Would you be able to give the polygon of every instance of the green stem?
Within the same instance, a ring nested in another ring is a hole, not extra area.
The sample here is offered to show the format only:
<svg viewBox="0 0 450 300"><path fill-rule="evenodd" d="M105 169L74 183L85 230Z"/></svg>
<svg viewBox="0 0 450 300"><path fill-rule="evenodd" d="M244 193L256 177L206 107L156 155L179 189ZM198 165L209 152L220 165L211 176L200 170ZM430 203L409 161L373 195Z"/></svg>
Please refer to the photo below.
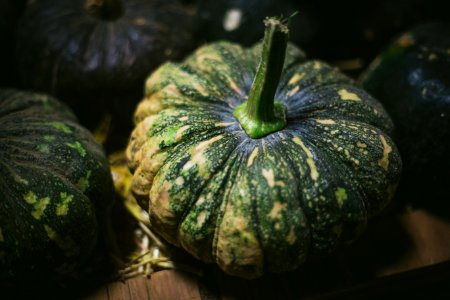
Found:
<svg viewBox="0 0 450 300"><path fill-rule="evenodd" d="M282 129L286 126L285 111L283 105L274 99L283 68L288 40L289 34L288 23L290 18L286 20L282 20L275 18L268 18L264 21L266 28L262 48L262 53L261 58L249 95L248 100L236 107L233 113L240 123L242 127L251 138L260 138Z"/></svg>
<svg viewBox="0 0 450 300"><path fill-rule="evenodd" d="M118 19L123 13L123 9L122 0L85 0L84 7L85 11L89 14L97 18L104 20L110 21Z"/></svg>

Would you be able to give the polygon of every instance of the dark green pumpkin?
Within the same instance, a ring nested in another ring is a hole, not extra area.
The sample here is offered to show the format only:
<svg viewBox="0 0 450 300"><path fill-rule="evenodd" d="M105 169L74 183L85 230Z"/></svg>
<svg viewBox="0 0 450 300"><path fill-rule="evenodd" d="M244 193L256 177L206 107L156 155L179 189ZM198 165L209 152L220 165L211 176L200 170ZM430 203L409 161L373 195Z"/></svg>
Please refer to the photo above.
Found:
<svg viewBox="0 0 450 300"><path fill-rule="evenodd" d="M75 116L68 108L50 96L13 90L0 90L0 281L21 279L39 281L67 275L86 261L96 244L98 233L111 202L113 188L107 160L100 145L96 143L91 134L77 123Z"/></svg>
<svg viewBox="0 0 450 300"><path fill-rule="evenodd" d="M142 0L73 0L69 1L49 0L30 1L19 26L16 58L19 74L23 87L49 93L70 104L82 123L91 129L95 127L103 113L111 112L117 120L120 132L130 130L133 110L142 95L142 88L145 78L149 72L167 60L179 59L194 47L193 31L194 23L189 11L174 1Z"/></svg>
<svg viewBox="0 0 450 300"><path fill-rule="evenodd" d="M383 103L396 125L396 133L395 138L404 162L404 172L399 188L399 195L404 200L424 205L430 208L448 207L447 199L450 192L448 182L450 166L448 155L450 146L450 23L426 23L411 29L403 34L389 45L374 61L361 78L361 83L364 88L375 96Z"/></svg>
<svg viewBox="0 0 450 300"><path fill-rule="evenodd" d="M261 56L261 44L247 50L235 44L220 42L201 47L181 64L166 63L151 75L146 83L146 97L139 105L135 114L136 126L127 149L127 156L133 172L132 190L145 208L149 210L152 228L170 242L182 247L196 257L206 262L215 262L229 274L251 278L259 276L266 271L279 272L293 269L310 259L314 259L330 253L343 243L352 241L362 232L368 219L382 210L392 197L401 167L401 160L389 136L392 129L392 122L380 104L364 91L352 85L352 80L321 61L306 61L302 52L292 45L288 46L283 70L279 84L277 78L283 64L286 26L277 31L278 20L269 19L262 56L275 58L275 63L263 59L260 66L270 66L268 73L259 72L255 75ZM274 105L284 111L285 117L264 133L258 132L260 138L251 138L241 126L246 122L234 116L237 106L247 101L261 86L252 85L253 77L266 80L262 94L269 95L267 105L273 105L273 92L278 103Z"/></svg>

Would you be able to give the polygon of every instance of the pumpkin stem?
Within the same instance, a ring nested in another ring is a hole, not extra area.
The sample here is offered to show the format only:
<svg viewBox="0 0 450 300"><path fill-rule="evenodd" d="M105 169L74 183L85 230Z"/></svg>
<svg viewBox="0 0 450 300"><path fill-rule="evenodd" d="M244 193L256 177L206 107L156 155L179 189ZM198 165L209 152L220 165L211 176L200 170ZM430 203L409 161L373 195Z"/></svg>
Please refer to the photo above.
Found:
<svg viewBox="0 0 450 300"><path fill-rule="evenodd" d="M123 13L123 6L121 0L85 0L84 8L87 13L97 18L110 21L118 19Z"/></svg>
<svg viewBox="0 0 450 300"><path fill-rule="evenodd" d="M266 27L262 47L262 53L261 58L247 101L237 106L233 113L238 120L245 131L252 138L260 138L272 133L280 130L286 126L285 109L281 103L275 100L275 95L283 68L288 40L289 34L288 24L292 16L283 20L276 18L267 18L264 22Z"/></svg>

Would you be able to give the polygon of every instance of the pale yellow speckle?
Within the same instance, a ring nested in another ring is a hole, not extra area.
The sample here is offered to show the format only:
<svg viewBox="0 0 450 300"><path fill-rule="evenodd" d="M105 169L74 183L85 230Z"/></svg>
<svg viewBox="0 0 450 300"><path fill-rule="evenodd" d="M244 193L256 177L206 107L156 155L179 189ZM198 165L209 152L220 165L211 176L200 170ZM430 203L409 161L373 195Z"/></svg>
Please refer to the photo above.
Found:
<svg viewBox="0 0 450 300"><path fill-rule="evenodd" d="M307 156L307 163L310 169L310 175L313 181L316 181L318 178L319 174L313 158L314 158L312 153L305 145L302 140L298 137L294 137L293 140L293 142L299 145L306 154Z"/></svg>
<svg viewBox="0 0 450 300"><path fill-rule="evenodd" d="M199 213L197 217L197 226L200 227L204 224L205 221L207 216L207 212L205 211L203 211Z"/></svg>
<svg viewBox="0 0 450 300"><path fill-rule="evenodd" d="M284 187L285 185L285 183L283 181L279 180L280 181L276 181L275 185L280 187Z"/></svg>
<svg viewBox="0 0 450 300"><path fill-rule="evenodd" d="M30 183L25 179L20 177L19 175L15 174L14 176L14 180L18 183L25 185L27 185Z"/></svg>
<svg viewBox="0 0 450 300"><path fill-rule="evenodd" d="M253 163L254 160L258 154L259 149L256 147L252 152L249 157L247 163L247 167L250 167Z"/></svg>
<svg viewBox="0 0 450 300"><path fill-rule="evenodd" d="M216 122L215 127L226 127L230 126L234 124L234 122L223 122L219 123L217 123Z"/></svg>
<svg viewBox="0 0 450 300"><path fill-rule="evenodd" d="M134 24L138 26L145 26L143 25L147 24L146 19L142 17L137 17L139 18L135 18L133 21L133 25Z"/></svg>
<svg viewBox="0 0 450 300"><path fill-rule="evenodd" d="M334 135L340 132L338 131L340 130L335 129L337 130L333 130L330 132L333 136Z"/></svg>
<svg viewBox="0 0 450 300"><path fill-rule="evenodd" d="M50 202L50 198L48 197L46 197L38 200L33 206L34 206L34 210L32 213L32 215L35 219L40 220L46 208Z"/></svg>
<svg viewBox="0 0 450 300"><path fill-rule="evenodd" d="M328 125L332 125L337 123L334 120L330 119L316 119L316 122L321 124Z"/></svg>
<svg viewBox="0 0 450 300"><path fill-rule="evenodd" d="M196 163L191 160L187 162L186 163L183 167L183 170L188 170L192 168L195 164Z"/></svg>
<svg viewBox="0 0 450 300"><path fill-rule="evenodd" d="M168 219L173 218L173 212L170 206L170 196L169 191L173 185L169 182L165 181L157 190L151 190L150 194L150 198L152 209L153 214L157 216L161 219Z"/></svg>
<svg viewBox="0 0 450 300"><path fill-rule="evenodd" d="M158 81L160 77L162 72L162 68L158 68L157 70L153 72L151 76L146 80L145 85L148 88L152 87Z"/></svg>
<svg viewBox="0 0 450 300"><path fill-rule="evenodd" d="M275 183L274 173L272 169L262 169L262 174L265 178L269 186L272 187L276 184Z"/></svg>
<svg viewBox="0 0 450 300"><path fill-rule="evenodd" d="M194 87L201 95L206 97L206 96L210 95L209 94L203 86L197 82L195 82L193 86L194 86Z"/></svg>
<svg viewBox="0 0 450 300"><path fill-rule="evenodd" d="M290 97L291 97L296 94L299 90L300 89L299 86L295 86L292 90L289 91L287 95Z"/></svg>
<svg viewBox="0 0 450 300"><path fill-rule="evenodd" d="M29 204L33 204L37 202L37 198L36 194L33 193L35 192L29 191L28 193L24 195L24 200Z"/></svg>
<svg viewBox="0 0 450 300"><path fill-rule="evenodd" d="M287 204L284 204L278 201L276 201L273 206L271 210L268 214L268 218L269 217L273 219L278 219L282 218L282 211L286 210L287 206Z"/></svg>
<svg viewBox="0 0 450 300"><path fill-rule="evenodd" d="M346 89L342 89L337 92L342 100L357 101L361 101L360 97L356 94L348 91Z"/></svg>
<svg viewBox="0 0 450 300"><path fill-rule="evenodd" d="M317 70L321 68L322 67L321 63L316 61L317 62L314 62L313 68Z"/></svg>
<svg viewBox="0 0 450 300"><path fill-rule="evenodd" d="M348 149L344 149L344 153L346 157L350 157L350 151L349 153Z"/></svg>
<svg viewBox="0 0 450 300"><path fill-rule="evenodd" d="M175 138L176 141L180 141L184 132L191 127L188 125L184 125L186 126L183 126L177 130Z"/></svg>
<svg viewBox="0 0 450 300"><path fill-rule="evenodd" d="M195 59L196 59L197 62L202 64L206 60L220 61L220 58L216 55L212 53L206 52L201 52L199 56L198 54Z"/></svg>
<svg viewBox="0 0 450 300"><path fill-rule="evenodd" d="M282 227L281 223L280 222L276 222L274 226L274 227L276 230L280 230Z"/></svg>
<svg viewBox="0 0 450 300"><path fill-rule="evenodd" d="M179 117L179 121L184 122L188 120L189 119L188 116L184 116L180 118Z"/></svg>
<svg viewBox="0 0 450 300"><path fill-rule="evenodd" d="M378 161L378 165L387 171L389 166L389 155L392 151L392 147L388 144L384 136L382 135L380 135L380 139L383 146L383 157Z"/></svg>
<svg viewBox="0 0 450 300"><path fill-rule="evenodd" d="M291 227L289 232L286 238L286 241L291 245L293 245L297 239L296 233L295 232L294 227Z"/></svg>
<svg viewBox="0 0 450 300"><path fill-rule="evenodd" d="M356 143L357 147L362 148L366 148L367 146L368 145L362 142L358 142Z"/></svg>
<svg viewBox="0 0 450 300"><path fill-rule="evenodd" d="M344 203L347 199L348 198L347 193L345 189L341 187L340 187L336 189L335 195L336 199L340 208L342 207Z"/></svg>
<svg viewBox="0 0 450 300"><path fill-rule="evenodd" d="M61 202L57 205L56 210L56 214L59 216L67 215L69 208L69 203L73 201L74 196L66 193L65 192L61 192L60 195Z"/></svg>
<svg viewBox="0 0 450 300"><path fill-rule="evenodd" d="M234 81L230 81L229 86L229 87L237 93L240 94L242 94L242 92L240 88L238 87Z"/></svg>
<svg viewBox="0 0 450 300"><path fill-rule="evenodd" d="M306 73L298 73L300 74L296 74L289 80L288 84L290 85L294 85L298 83L298 82L304 78L305 74Z"/></svg>
<svg viewBox="0 0 450 300"><path fill-rule="evenodd" d="M205 201L206 200L204 196L200 196L197 200L196 204L197 206L201 206Z"/></svg>
<svg viewBox="0 0 450 300"><path fill-rule="evenodd" d="M172 96L179 97L181 94L176 85L174 84L168 84L164 89L165 92L167 96Z"/></svg>
<svg viewBox="0 0 450 300"><path fill-rule="evenodd" d="M427 92L427 88L425 87L424 87L421 92L421 95L424 97L426 97Z"/></svg>
<svg viewBox="0 0 450 300"><path fill-rule="evenodd" d="M414 40L411 34L410 33L406 33L399 38L398 43L400 46L405 47L409 47L414 44Z"/></svg>
<svg viewBox="0 0 450 300"><path fill-rule="evenodd" d="M181 177L176 178L175 183L178 185L183 185L185 182L184 178L180 176Z"/></svg>
<svg viewBox="0 0 450 300"><path fill-rule="evenodd" d="M430 53L428 57L428 60L431 61L436 60L438 58L436 54L434 53Z"/></svg>
<svg viewBox="0 0 450 300"><path fill-rule="evenodd" d="M205 163L206 159L203 155L206 150L210 145L219 140L223 138L223 136L222 135L218 135L206 141L202 142L195 147L191 154L191 160L186 163L183 167L184 170L187 170L194 166L195 164L200 165L204 163Z"/></svg>

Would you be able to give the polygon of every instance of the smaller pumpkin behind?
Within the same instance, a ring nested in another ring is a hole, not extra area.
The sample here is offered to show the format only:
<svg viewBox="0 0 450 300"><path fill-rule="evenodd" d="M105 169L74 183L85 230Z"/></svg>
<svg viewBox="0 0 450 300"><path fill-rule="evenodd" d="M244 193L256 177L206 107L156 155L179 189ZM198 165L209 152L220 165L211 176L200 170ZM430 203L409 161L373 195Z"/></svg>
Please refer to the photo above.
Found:
<svg viewBox="0 0 450 300"><path fill-rule="evenodd" d="M450 207L448 199L450 192L449 178L450 162L448 155L450 146L450 23L440 22L420 24L403 33L384 50L372 63L360 79L362 87L379 99L383 104L395 123L396 127L395 139L404 160L404 172L399 187L398 195L402 201L431 209L437 213L449 216Z"/></svg>
<svg viewBox="0 0 450 300"><path fill-rule="evenodd" d="M16 59L19 77L23 88L49 93L70 105L83 125L91 130L96 128L103 115L108 114L113 115L112 128L115 134L110 136L114 147L123 147L127 136L132 127L132 114L136 104L142 95L142 88L146 75L164 61L181 59L186 53L195 47L194 30L195 24L190 10L173 0L73 0L69 1L51 0L30 1L18 27Z"/></svg>

